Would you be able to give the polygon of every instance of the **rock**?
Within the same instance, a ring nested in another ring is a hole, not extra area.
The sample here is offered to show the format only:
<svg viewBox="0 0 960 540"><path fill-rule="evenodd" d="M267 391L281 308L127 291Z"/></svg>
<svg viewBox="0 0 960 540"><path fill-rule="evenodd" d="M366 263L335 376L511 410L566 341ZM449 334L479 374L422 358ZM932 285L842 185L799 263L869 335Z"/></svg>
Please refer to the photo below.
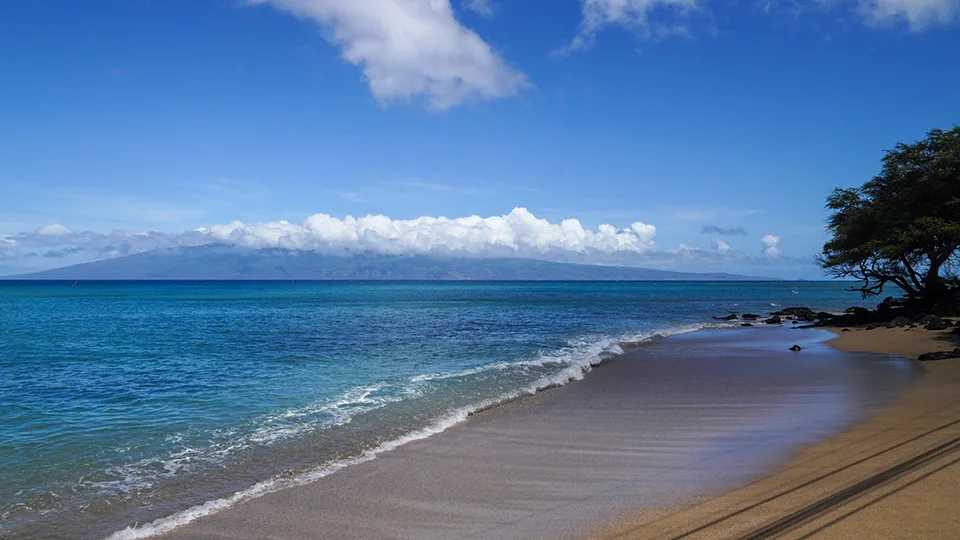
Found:
<svg viewBox="0 0 960 540"><path fill-rule="evenodd" d="M726 316L722 317L718 317L714 316L713 319L718 320L722 320L726 321L737 320L738 316L734 313L731 313Z"/></svg>
<svg viewBox="0 0 960 540"><path fill-rule="evenodd" d="M852 331L848 328L844 328L840 331L843 332L849 332Z"/></svg>
<svg viewBox="0 0 960 540"><path fill-rule="evenodd" d="M766 324L782 324L782 320L780 316L775 315L763 321Z"/></svg>
<svg viewBox="0 0 960 540"><path fill-rule="evenodd" d="M879 328L879 325L877 324L868 324L865 329L868 330L873 330Z"/></svg>
<svg viewBox="0 0 960 540"><path fill-rule="evenodd" d="M906 317L897 317L890 322L886 327L890 328L904 327L910 324L910 320Z"/></svg>
<svg viewBox="0 0 960 540"><path fill-rule="evenodd" d="M761 318L760 315L748 313L745 313L740 317L744 320L752 321L757 320Z"/></svg>
<svg viewBox="0 0 960 540"><path fill-rule="evenodd" d="M789 350L796 352L798 352L802 350L802 348L798 345L793 345Z"/></svg>
<svg viewBox="0 0 960 540"><path fill-rule="evenodd" d="M877 307L878 310L886 310L905 307L907 303L907 299L903 298L886 297Z"/></svg>
<svg viewBox="0 0 960 540"><path fill-rule="evenodd" d="M924 327L927 330L931 330L935 331L944 330L948 329L950 326L946 324L946 322L937 318L927 323Z"/></svg>
<svg viewBox="0 0 960 540"><path fill-rule="evenodd" d="M955 323L955 327L956 327L960 328L960 320L959 320Z"/></svg>
<svg viewBox="0 0 960 540"><path fill-rule="evenodd" d="M911 320L921 326L924 326L935 320L938 320L938 317L931 315L921 313L916 315Z"/></svg>
<svg viewBox="0 0 960 540"><path fill-rule="evenodd" d="M796 320L793 320L791 324L795 325L799 324L800 321L795 319Z"/></svg>
<svg viewBox="0 0 960 540"><path fill-rule="evenodd" d="M956 348L952 351L933 352L920 355L918 358L919 361L934 361L957 358L960 358L960 348Z"/></svg>
<svg viewBox="0 0 960 540"><path fill-rule="evenodd" d="M830 313L826 312L819 312L815 314L816 318L823 320L824 319L830 319L834 317L834 315Z"/></svg>
<svg viewBox="0 0 960 540"><path fill-rule="evenodd" d="M771 315L780 316L803 316L808 315L812 316L813 312L810 308L804 307L790 307L782 310L771 313Z"/></svg>
<svg viewBox="0 0 960 540"><path fill-rule="evenodd" d="M744 327L752 327L755 325L751 323L743 323L739 326Z"/></svg>
<svg viewBox="0 0 960 540"><path fill-rule="evenodd" d="M865 316L870 314L870 310L866 308L858 306L854 306L846 309L844 313L852 314L858 316Z"/></svg>

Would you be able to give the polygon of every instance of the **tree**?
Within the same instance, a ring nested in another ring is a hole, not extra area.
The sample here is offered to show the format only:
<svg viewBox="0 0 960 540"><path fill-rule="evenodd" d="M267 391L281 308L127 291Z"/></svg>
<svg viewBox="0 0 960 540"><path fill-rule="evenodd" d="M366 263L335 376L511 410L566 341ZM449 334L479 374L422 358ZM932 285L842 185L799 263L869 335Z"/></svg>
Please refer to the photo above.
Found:
<svg viewBox="0 0 960 540"><path fill-rule="evenodd" d="M937 304L958 290L957 271L960 263L960 126L947 131L934 129L921 141L909 145L901 143L884 154L881 173L858 188L837 189L828 197L826 207L832 211L827 227L833 236L824 246L818 262L828 275L838 278L854 278L862 282L849 290L860 291L864 298L882 293L885 285L893 284L905 291L910 301L926 305Z"/></svg>

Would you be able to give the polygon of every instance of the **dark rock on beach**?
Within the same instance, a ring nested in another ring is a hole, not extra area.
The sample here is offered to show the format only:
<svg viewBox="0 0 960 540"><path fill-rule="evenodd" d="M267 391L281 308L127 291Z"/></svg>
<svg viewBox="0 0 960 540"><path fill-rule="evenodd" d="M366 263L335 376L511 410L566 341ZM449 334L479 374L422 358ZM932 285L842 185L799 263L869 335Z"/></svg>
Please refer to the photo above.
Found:
<svg viewBox="0 0 960 540"><path fill-rule="evenodd" d="M760 315L748 313L745 313L740 317L744 320L753 321L758 320L762 317Z"/></svg>
<svg viewBox="0 0 960 540"><path fill-rule="evenodd" d="M901 316L894 319L888 323L887 327L890 328L904 327L910 324L910 319L906 317Z"/></svg>
<svg viewBox="0 0 960 540"><path fill-rule="evenodd" d="M755 325L751 323L743 323L742 322L741 327L752 327Z"/></svg>
<svg viewBox="0 0 960 540"><path fill-rule="evenodd" d="M726 321L737 320L738 316L734 313L731 313L726 316L722 317L718 317L714 316L713 319L718 320L722 320Z"/></svg>
<svg viewBox="0 0 960 540"><path fill-rule="evenodd" d="M796 352L798 352L802 350L802 348L798 345L793 345L789 350Z"/></svg>
<svg viewBox="0 0 960 540"><path fill-rule="evenodd" d="M781 317L777 315L775 315L765 320L764 319L764 323L769 324L782 324L783 321Z"/></svg>
<svg viewBox="0 0 960 540"><path fill-rule="evenodd" d="M924 327L927 330L932 330L936 331L949 329L951 327L944 321L938 318L936 318L928 322Z"/></svg>
<svg viewBox="0 0 960 540"><path fill-rule="evenodd" d="M936 361L956 358L960 358L960 348L956 348L952 351L933 352L920 355L918 358L919 361Z"/></svg>

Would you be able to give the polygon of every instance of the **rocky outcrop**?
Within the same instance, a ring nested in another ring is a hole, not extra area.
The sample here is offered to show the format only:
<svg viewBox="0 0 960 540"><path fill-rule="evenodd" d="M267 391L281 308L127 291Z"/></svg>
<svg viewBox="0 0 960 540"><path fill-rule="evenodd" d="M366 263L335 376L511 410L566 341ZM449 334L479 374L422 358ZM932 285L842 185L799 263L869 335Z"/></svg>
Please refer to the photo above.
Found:
<svg viewBox="0 0 960 540"><path fill-rule="evenodd" d="M956 358L960 358L960 348L956 348L952 351L933 352L920 355L918 358L919 361L936 361Z"/></svg>
<svg viewBox="0 0 960 540"><path fill-rule="evenodd" d="M718 317L714 316L713 319L718 320L728 321L737 320L738 318L737 314L733 313L731 313L726 316L722 317Z"/></svg>
<svg viewBox="0 0 960 540"><path fill-rule="evenodd" d="M776 315L762 321L766 324L782 324L783 321L781 317L777 315Z"/></svg>
<svg viewBox="0 0 960 540"><path fill-rule="evenodd" d="M762 317L760 315L748 313L744 313L741 317L743 320L752 321L758 320Z"/></svg>
<svg viewBox="0 0 960 540"><path fill-rule="evenodd" d="M802 350L802 349L799 345L795 345L791 347L790 348L789 350L796 352L798 352Z"/></svg>

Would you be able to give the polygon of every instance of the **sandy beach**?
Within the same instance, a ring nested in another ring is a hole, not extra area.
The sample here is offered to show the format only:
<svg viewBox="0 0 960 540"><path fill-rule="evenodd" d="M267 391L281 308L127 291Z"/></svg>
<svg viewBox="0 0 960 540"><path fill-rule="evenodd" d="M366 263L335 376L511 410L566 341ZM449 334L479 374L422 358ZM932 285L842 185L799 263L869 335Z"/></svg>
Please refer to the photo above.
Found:
<svg viewBox="0 0 960 540"><path fill-rule="evenodd" d="M824 343L832 334L823 330L804 331L787 328L707 330L635 347L613 362L598 367L582 381L479 413L467 421L433 437L407 444L374 460L352 466L309 485L278 492L200 518L174 530L166 538L271 538L404 539L457 538L579 538L609 533L653 537L694 522L662 510L689 504L762 479L809 444L829 438L886 406L920 378L920 369L906 359L841 352ZM787 349L795 343L804 348L799 354ZM659 510L634 517L641 508Z"/></svg>
<svg viewBox="0 0 960 540"><path fill-rule="evenodd" d="M880 411L869 420L826 441L808 447L774 474L747 486L695 504L671 510L643 512L614 526L599 529L588 537L608 539L673 538L835 538L839 539L912 538L956 538L960 529L960 391L960 359L923 363L924 378L893 405ZM954 349L958 335L917 329L834 330L838 335L829 344L844 351L902 355L913 358L926 352Z"/></svg>

